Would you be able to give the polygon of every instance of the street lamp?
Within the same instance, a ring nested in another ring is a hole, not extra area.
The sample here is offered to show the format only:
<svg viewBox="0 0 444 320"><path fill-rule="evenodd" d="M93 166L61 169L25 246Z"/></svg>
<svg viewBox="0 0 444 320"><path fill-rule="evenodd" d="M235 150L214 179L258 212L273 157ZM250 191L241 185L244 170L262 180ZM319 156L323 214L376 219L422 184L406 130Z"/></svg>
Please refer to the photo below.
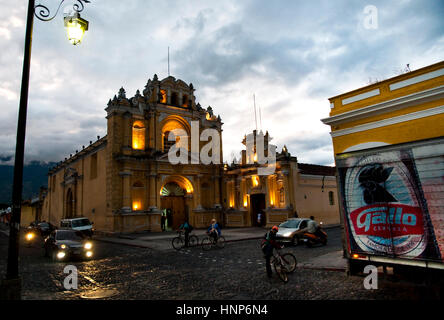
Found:
<svg viewBox="0 0 444 320"><path fill-rule="evenodd" d="M26 125L29 84L30 65L32 41L32 31L34 14L40 21L50 21L56 16L62 4L66 0L61 0L58 8L54 16L50 17L50 11L47 7L40 4L35 7L35 0L29 0L28 4L23 67L17 129L12 199L12 211L10 223L9 245L8 250L7 271L5 279L3 279L0 288L0 298L3 300L17 300L21 299L21 279L18 272L19 242L19 237L21 214L21 208L23 181L24 147L25 143ZM84 7L84 3L90 3L90 0L75 0L73 7L75 12L71 20L71 24L80 25L81 33L77 32L76 35L82 35L87 30L88 22L80 18L80 13ZM70 41L74 44L78 44L82 40L68 31ZM70 26L66 27L70 30Z"/></svg>
<svg viewBox="0 0 444 320"><path fill-rule="evenodd" d="M70 42L74 45L76 45L80 43L82 39L84 34L88 29L88 21L84 19L81 18L79 13L75 12L73 16L66 16L64 19L64 24L67 29L68 38Z"/></svg>

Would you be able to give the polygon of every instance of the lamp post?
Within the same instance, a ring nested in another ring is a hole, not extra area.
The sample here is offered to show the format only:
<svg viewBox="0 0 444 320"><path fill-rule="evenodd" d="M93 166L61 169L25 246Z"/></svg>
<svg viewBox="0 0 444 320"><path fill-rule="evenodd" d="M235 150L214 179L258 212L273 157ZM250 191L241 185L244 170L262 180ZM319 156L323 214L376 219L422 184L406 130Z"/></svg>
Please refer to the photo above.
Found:
<svg viewBox="0 0 444 320"><path fill-rule="evenodd" d="M29 0L28 3L23 67L17 129L12 199L12 210L10 224L9 245L8 250L7 271L6 276L1 285L0 295L3 300L17 300L21 299L21 281L18 270L19 246L19 233L20 229L23 176L24 150L25 142L27 112L30 66L31 56L33 20L35 15L40 21L50 21L56 16L62 4L66 0L61 0L58 8L54 16L50 17L50 10L46 7L40 4L35 7L35 0ZM89 0L77 0L73 5L74 15L64 18L68 33L68 39L75 45L80 43L83 33L88 29L88 22L80 17L79 13L83 10L84 6L83 2L89 3Z"/></svg>

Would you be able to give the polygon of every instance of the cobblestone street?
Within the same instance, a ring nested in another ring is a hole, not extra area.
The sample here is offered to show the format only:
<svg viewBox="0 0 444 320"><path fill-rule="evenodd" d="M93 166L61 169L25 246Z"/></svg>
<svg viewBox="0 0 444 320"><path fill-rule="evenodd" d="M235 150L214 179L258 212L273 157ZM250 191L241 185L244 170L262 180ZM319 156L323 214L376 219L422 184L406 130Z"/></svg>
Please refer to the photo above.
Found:
<svg viewBox="0 0 444 320"><path fill-rule="evenodd" d="M78 299L102 296L109 299L191 300L246 300L267 299L276 300L299 299L410 299L427 298L424 294L427 290L421 287L379 280L379 290L366 290L363 285L363 277L347 277L344 272L316 270L299 267L289 277L289 283L283 284L274 273L272 280L266 277L264 261L259 245L259 239L226 243L225 249L213 249L205 252L199 247L191 248L177 252L171 249L162 251L94 241L96 256L92 261L53 262L43 256L43 249L37 246L31 248L21 247L20 251L21 255L20 267L23 280L23 299ZM327 253L333 250L340 250L340 236L338 231L331 232L331 241L327 247L306 248L305 246L291 247L284 249L295 254L300 265L309 258ZM63 270L68 263L78 267L79 289L68 291L63 288L63 282L66 275ZM0 257L6 257L7 249L7 237L0 233ZM0 275L3 279L7 261L2 258L0 268Z"/></svg>

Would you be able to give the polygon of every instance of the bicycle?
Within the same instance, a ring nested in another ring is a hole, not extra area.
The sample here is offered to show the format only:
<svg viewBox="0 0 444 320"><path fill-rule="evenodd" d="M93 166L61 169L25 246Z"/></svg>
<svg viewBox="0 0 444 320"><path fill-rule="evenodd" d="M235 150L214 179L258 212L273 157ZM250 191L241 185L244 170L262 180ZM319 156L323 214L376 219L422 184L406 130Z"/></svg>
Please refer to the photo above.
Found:
<svg viewBox="0 0 444 320"><path fill-rule="evenodd" d="M184 232L181 230L179 230L178 232L177 230L178 236L172 239L172 245L174 249L178 251L185 247L185 243ZM195 235L189 235L188 243L188 247L198 246L199 240L197 236Z"/></svg>
<svg viewBox="0 0 444 320"><path fill-rule="evenodd" d="M275 270L280 279L285 283L289 282L288 281L288 273L293 273L295 270L297 265L297 261L295 256L291 253L287 253L281 254L280 250L276 249L271 261L271 264L273 264Z"/></svg>
<svg viewBox="0 0 444 320"><path fill-rule="evenodd" d="M208 234L207 235L207 236L203 239L201 244L202 248L202 249L206 251L211 249L212 247L216 247L220 249L225 247L225 242L226 241L224 236L220 235L216 241L214 238Z"/></svg>

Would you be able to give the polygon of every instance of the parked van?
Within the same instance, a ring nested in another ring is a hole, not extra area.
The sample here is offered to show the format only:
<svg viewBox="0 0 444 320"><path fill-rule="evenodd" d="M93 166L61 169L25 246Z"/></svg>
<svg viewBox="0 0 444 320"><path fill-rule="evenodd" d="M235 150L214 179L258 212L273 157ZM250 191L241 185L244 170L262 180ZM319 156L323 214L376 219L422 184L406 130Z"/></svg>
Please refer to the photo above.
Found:
<svg viewBox="0 0 444 320"><path fill-rule="evenodd" d="M60 227L63 228L74 229L72 230L80 231L86 235L90 237L93 235L93 229L92 224L94 224L90 222L88 218L82 217L81 218L63 219L60 223Z"/></svg>

